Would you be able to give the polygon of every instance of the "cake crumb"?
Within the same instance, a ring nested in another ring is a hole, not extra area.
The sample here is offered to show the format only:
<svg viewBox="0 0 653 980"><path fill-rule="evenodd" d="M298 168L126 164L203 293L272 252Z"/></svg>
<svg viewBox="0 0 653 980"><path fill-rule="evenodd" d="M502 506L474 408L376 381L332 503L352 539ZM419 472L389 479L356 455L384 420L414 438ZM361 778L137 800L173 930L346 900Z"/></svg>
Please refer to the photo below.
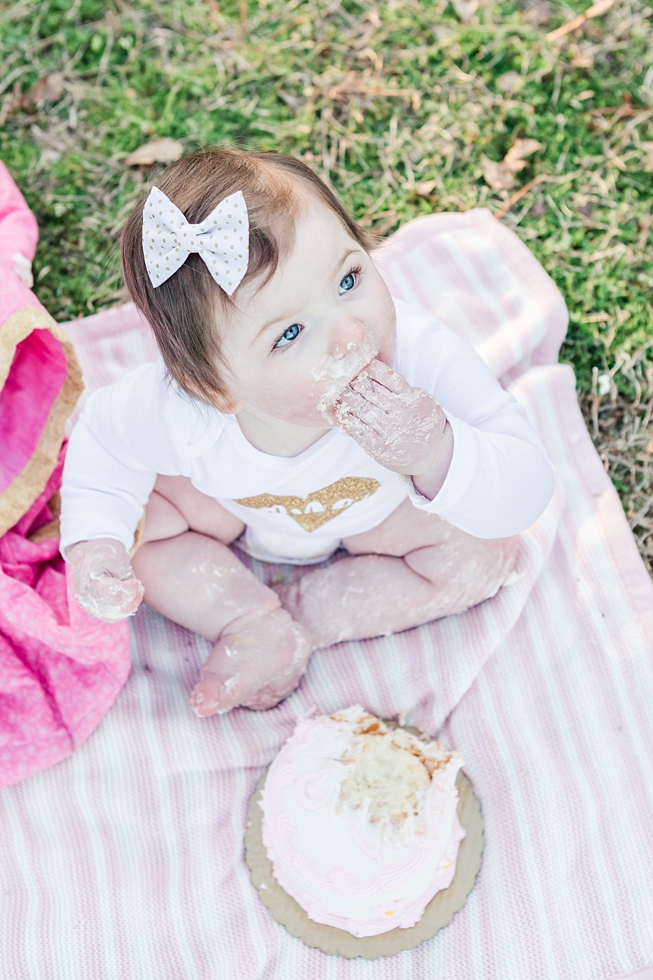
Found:
<svg viewBox="0 0 653 980"><path fill-rule="evenodd" d="M347 723L353 730L351 744L339 761L350 768L341 785L340 800L356 810L365 806L371 823L381 822L396 829L410 817L418 817L427 790L435 771L447 765L453 755L437 742L429 740L427 736L417 737L403 728L389 724L357 705L328 716L334 721Z"/></svg>
<svg viewBox="0 0 653 980"><path fill-rule="evenodd" d="M354 737L354 743L349 754L342 758L342 762L353 764L341 787L341 798L355 808L362 806L367 802L370 820L374 823L386 818L393 824L400 824L411 814L418 816L420 800L430 783L431 775L422 755L416 751L409 734L399 729L392 732L381 732L370 726Z"/></svg>

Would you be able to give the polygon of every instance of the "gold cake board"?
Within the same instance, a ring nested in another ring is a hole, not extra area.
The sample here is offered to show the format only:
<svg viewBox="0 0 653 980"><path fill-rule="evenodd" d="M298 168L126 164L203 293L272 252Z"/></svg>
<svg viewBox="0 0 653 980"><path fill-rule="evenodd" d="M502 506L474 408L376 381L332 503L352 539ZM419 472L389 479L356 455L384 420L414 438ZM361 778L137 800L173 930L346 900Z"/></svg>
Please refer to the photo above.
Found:
<svg viewBox="0 0 653 980"><path fill-rule="evenodd" d="M298 904L278 883L273 874L272 865L262 841L262 812L259 803L267 772L261 777L250 801L245 839L246 859L253 883L261 900L277 922L284 926L291 935L300 939L308 946L318 948L328 955L336 954L348 958L362 957L370 959L392 955L414 948L420 943L431 938L450 922L456 912L461 909L474 886L481 863L484 839L480 804L466 775L460 770L456 783L459 795L457 812L461 824L466 833L458 852L455 875L449 887L437 893L427 906L421 919L410 929L397 928L377 936L358 938L343 930L314 922Z"/></svg>

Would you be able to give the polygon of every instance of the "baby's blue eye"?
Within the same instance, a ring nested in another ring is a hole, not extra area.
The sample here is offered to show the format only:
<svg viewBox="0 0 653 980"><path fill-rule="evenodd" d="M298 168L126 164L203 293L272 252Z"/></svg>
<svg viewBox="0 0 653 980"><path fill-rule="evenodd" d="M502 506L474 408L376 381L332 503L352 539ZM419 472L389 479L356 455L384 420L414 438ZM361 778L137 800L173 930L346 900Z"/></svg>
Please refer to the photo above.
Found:
<svg viewBox="0 0 653 980"><path fill-rule="evenodd" d="M302 330L302 326L299 324L294 324L287 328L286 330L275 344L273 348L279 348L287 346L295 340Z"/></svg>
<svg viewBox="0 0 653 980"><path fill-rule="evenodd" d="M354 288L356 281L356 277L354 272L349 272L341 281L339 286L339 290L340 294L347 292Z"/></svg>

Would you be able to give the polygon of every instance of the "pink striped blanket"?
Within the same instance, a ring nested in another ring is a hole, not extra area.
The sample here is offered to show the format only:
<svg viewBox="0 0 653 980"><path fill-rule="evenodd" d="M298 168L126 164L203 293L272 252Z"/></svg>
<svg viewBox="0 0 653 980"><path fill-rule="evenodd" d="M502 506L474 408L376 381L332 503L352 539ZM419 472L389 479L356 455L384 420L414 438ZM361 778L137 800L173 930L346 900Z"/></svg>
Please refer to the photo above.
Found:
<svg viewBox="0 0 653 980"><path fill-rule="evenodd" d="M524 245L485 211L418 218L395 235L378 259L394 295L439 316L472 343L529 412L559 472L559 485L549 510L523 537L516 572L495 598L468 612L398 635L333 647L315 654L298 692L268 713L239 710L203 721L192 714L187 701L208 644L145 607L131 623L133 672L103 722L73 757L0 792L0 884L1 890L0 975L15 980L551 980L653 979L653 591L618 500L582 421L571 369L555 363L566 325L565 305L552 283ZM258 901L242 856L246 804L258 778L300 718L358 702L384 717L400 716L460 751L482 805L487 838L482 870L468 902L447 928L415 950L375 961L329 957L290 937ZM112 380L154 354L146 329L129 305L66 325L80 355L88 390ZM253 563L262 577L272 569Z"/></svg>

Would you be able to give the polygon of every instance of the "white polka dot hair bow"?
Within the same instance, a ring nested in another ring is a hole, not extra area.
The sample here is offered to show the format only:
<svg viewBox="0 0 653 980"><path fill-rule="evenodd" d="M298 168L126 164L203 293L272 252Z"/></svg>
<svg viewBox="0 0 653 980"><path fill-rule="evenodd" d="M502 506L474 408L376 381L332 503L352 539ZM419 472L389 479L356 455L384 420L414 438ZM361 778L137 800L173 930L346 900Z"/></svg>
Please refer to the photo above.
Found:
<svg viewBox="0 0 653 980"><path fill-rule="evenodd" d="M249 255L249 234L247 209L243 193L239 191L225 198L204 221L198 224L190 224L180 210L157 187L153 187L144 206L142 232L144 256L149 277L154 287L161 285L181 267L191 252L199 254L215 280L230 297L246 273Z"/></svg>

